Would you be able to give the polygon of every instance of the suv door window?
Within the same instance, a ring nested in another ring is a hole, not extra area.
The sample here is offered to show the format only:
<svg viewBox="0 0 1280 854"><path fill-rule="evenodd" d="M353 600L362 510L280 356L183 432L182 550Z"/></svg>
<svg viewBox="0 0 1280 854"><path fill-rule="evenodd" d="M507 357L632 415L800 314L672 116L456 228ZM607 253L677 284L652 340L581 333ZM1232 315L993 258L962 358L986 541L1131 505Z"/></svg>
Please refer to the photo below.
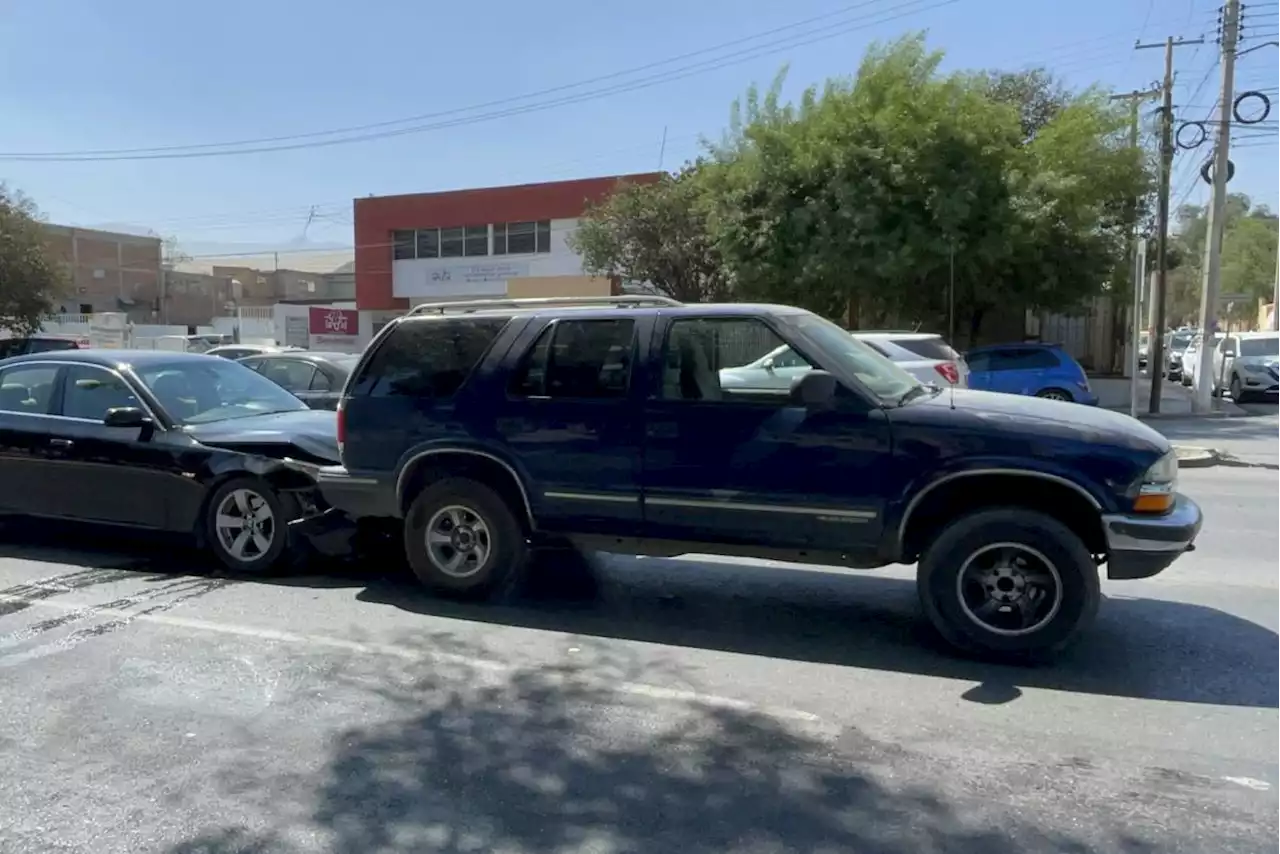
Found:
<svg viewBox="0 0 1280 854"><path fill-rule="evenodd" d="M988 365L984 370L1001 371L1039 370L1057 367L1058 363L1056 358L1046 350L1038 348L1024 348L1006 348L990 351Z"/></svg>
<svg viewBox="0 0 1280 854"><path fill-rule="evenodd" d="M104 368L90 365L77 365L68 367L63 389L60 414L67 417L99 421L103 419L108 409L120 407L141 407L139 401L122 377Z"/></svg>
<svg viewBox="0 0 1280 854"><path fill-rule="evenodd" d="M543 330L513 376L508 390L516 396L584 399L593 399L625 397L629 383L633 350L634 320L629 319L568 320L555 323Z"/></svg>
<svg viewBox="0 0 1280 854"><path fill-rule="evenodd" d="M52 392L57 373L59 367L50 365L27 364L12 367L0 372L0 411L33 414L49 414Z"/></svg>
<svg viewBox="0 0 1280 854"><path fill-rule="evenodd" d="M373 397L422 397L445 399L452 397L462 386L508 322L508 318L415 318L401 322L371 356L354 387L355 395L366 394Z"/></svg>
<svg viewBox="0 0 1280 854"><path fill-rule="evenodd" d="M266 377L287 390L294 393L304 391L309 388L316 369L312 363L294 359L267 360L261 372Z"/></svg>
<svg viewBox="0 0 1280 854"><path fill-rule="evenodd" d="M664 347L661 398L669 400L717 400L765 397L783 404L794 380L812 369L812 365L783 341L771 328L756 319L716 318L712 319L678 319L671 324Z"/></svg>

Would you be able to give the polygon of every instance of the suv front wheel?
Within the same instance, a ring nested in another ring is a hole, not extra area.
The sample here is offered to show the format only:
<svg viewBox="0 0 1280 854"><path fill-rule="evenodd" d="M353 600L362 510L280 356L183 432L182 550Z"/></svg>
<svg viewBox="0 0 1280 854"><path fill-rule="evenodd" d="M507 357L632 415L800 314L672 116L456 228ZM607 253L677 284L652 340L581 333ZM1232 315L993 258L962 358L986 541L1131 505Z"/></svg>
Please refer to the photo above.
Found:
<svg viewBox="0 0 1280 854"><path fill-rule="evenodd" d="M415 497L407 512L404 527L404 542L406 557L414 573L423 584L440 593L460 598L484 598L500 590L524 562L526 547L525 535L517 519L501 496L487 485L470 479L447 478L431 484Z"/></svg>
<svg viewBox="0 0 1280 854"><path fill-rule="evenodd" d="M996 508L971 513L945 527L920 558L917 583L922 606L931 623L944 639L961 650L994 659L1033 660L1046 658L1068 647L1094 619L1101 597L1097 565L1081 538L1060 522L1042 513L1016 508Z"/></svg>

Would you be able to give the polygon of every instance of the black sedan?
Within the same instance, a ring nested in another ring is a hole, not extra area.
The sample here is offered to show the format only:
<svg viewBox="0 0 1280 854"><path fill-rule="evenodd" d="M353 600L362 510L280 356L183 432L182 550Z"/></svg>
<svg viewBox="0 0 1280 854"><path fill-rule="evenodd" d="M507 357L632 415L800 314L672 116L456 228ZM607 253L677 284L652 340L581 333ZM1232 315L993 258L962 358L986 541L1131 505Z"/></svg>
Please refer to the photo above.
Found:
<svg viewBox="0 0 1280 854"><path fill-rule="evenodd" d="M262 354L239 359L240 363L256 371L292 393L315 409L336 409L343 388L349 375L359 360L359 356L345 353L295 350Z"/></svg>
<svg viewBox="0 0 1280 854"><path fill-rule="evenodd" d="M292 395L239 363L211 356L160 351L84 350L28 354L0 362L0 514L40 517L191 534L229 568L243 572L264 571L310 548L332 555L346 550L348 536L315 490L316 469L339 461L335 414L312 410Z"/></svg>

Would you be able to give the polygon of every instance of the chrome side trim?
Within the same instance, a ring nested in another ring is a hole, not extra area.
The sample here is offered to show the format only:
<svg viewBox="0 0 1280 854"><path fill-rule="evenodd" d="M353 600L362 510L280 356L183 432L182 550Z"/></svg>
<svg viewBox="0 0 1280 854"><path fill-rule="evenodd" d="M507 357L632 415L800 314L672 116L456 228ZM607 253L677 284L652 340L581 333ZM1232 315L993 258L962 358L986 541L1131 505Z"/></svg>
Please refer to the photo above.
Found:
<svg viewBox="0 0 1280 854"><path fill-rule="evenodd" d="M403 497L402 492L406 473L410 471L415 463L428 456L447 454L465 454L484 458L496 463L506 470L514 479L521 496L530 526L536 529L536 523L528 493L519 475L511 465L498 457L487 452L472 449L458 448L438 448L420 452L409 459L401 469L396 482L396 506L399 507Z"/></svg>
<svg viewBox="0 0 1280 854"><path fill-rule="evenodd" d="M644 500L647 505L725 510L817 516L862 521L874 520L878 514L874 511L827 508L807 506L751 503L723 500L697 499L683 499L645 496Z"/></svg>
<svg viewBox="0 0 1280 854"><path fill-rule="evenodd" d="M602 493L595 493L560 491L547 491L543 493L543 497L548 499L585 502L596 502L630 504L636 503L640 500L638 495L626 495Z"/></svg>
<svg viewBox="0 0 1280 854"><path fill-rule="evenodd" d="M904 539L906 528L914 511L923 500L936 488L957 479L964 477L988 475L1004 475L1036 478L1053 482L1070 488L1082 496L1096 509L1101 510L1101 505L1089 492L1079 485L1063 477L1046 473L1028 470L993 468L956 472L935 480L914 496L908 504L899 525L897 541L900 548Z"/></svg>

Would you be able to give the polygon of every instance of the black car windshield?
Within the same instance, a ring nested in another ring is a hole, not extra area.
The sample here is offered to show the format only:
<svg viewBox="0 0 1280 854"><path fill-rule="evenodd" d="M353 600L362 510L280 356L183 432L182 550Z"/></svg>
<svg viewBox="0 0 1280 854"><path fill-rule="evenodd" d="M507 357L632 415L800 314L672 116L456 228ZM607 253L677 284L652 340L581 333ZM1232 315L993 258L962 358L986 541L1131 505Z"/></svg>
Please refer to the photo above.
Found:
<svg viewBox="0 0 1280 854"><path fill-rule="evenodd" d="M832 364L832 368L842 367L853 374L874 394L884 402L897 403L915 388L925 388L922 383L895 363L832 322L810 313L799 313L782 318L786 323L814 340L822 350L820 355L838 361L839 366Z"/></svg>
<svg viewBox="0 0 1280 854"><path fill-rule="evenodd" d="M192 425L272 413L304 410L308 408L305 403L275 383L240 363L212 356L206 358L183 360L135 368L136 373L176 423Z"/></svg>
<svg viewBox="0 0 1280 854"><path fill-rule="evenodd" d="M1272 336L1271 337L1251 338L1242 339L1240 343L1240 356L1247 358L1280 355L1280 338Z"/></svg>

